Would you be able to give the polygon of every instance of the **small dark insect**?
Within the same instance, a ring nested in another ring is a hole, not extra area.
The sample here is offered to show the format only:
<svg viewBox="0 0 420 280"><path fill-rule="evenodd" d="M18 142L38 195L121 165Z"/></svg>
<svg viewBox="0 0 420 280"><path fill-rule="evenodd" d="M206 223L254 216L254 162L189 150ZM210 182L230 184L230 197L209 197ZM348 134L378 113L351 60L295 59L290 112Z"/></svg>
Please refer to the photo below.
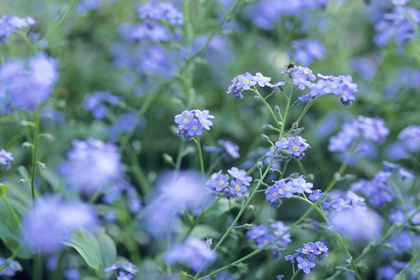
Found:
<svg viewBox="0 0 420 280"><path fill-rule="evenodd" d="M296 66L292 63L288 63L290 64L284 65L288 68L286 69L290 69Z"/></svg>

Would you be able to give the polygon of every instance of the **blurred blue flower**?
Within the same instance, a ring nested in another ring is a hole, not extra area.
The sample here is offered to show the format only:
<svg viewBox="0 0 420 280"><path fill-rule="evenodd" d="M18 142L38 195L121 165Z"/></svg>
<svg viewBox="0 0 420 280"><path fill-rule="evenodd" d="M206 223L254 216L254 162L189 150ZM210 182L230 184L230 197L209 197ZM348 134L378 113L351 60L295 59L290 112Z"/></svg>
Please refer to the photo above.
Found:
<svg viewBox="0 0 420 280"><path fill-rule="evenodd" d="M216 253L211 250L208 246L206 242L201 240L194 237L189 237L185 243L172 246L169 250L164 253L164 260L170 265L177 263L183 263L187 264L190 268L196 272L208 265L212 263L216 258Z"/></svg>
<svg viewBox="0 0 420 280"><path fill-rule="evenodd" d="M122 98L117 96L113 96L109 91L105 91L103 92L95 92L91 94L86 95L83 102L83 105L86 110L91 111L96 119L100 120L104 118L107 112L107 107L103 104L106 102L112 104L117 104L121 102L122 102Z"/></svg>
<svg viewBox="0 0 420 280"><path fill-rule="evenodd" d="M211 152L222 153L222 156L227 160L239 158L240 155L238 151L239 151L239 146L230 141L226 141L219 138L218 143L223 148L205 146L204 145L203 150Z"/></svg>
<svg viewBox="0 0 420 280"><path fill-rule="evenodd" d="M162 3L155 1L150 1L142 5L138 10L139 19L158 20L165 19L172 25L180 25L184 24L183 14L176 9L171 3Z"/></svg>
<svg viewBox="0 0 420 280"><path fill-rule="evenodd" d="M342 211L334 211L330 213L329 218L332 224L337 231L345 237L355 242L362 242L367 241L374 240L380 236L382 232L382 221L379 215L375 212L371 210L364 211L362 212L349 209Z"/></svg>
<svg viewBox="0 0 420 280"><path fill-rule="evenodd" d="M22 267L19 262L9 259L5 259L0 257L0 268L2 268L2 271L0 271L0 276L7 276L12 277L10 276L15 276L16 272L22 270ZM6 263L6 262L8 263L7 266L3 267Z"/></svg>
<svg viewBox="0 0 420 280"><path fill-rule="evenodd" d="M69 151L67 155L68 161L62 164L59 170L59 172L64 178L67 187L72 190L90 195L99 191L106 191L106 187L110 186L119 180L122 175L122 170L121 157L118 151L118 147L110 143L105 143L96 139L90 138L85 141L75 139L72 141L73 149Z"/></svg>
<svg viewBox="0 0 420 280"><path fill-rule="evenodd" d="M102 6L102 4L101 0L81 0L76 8L76 12L82 13L86 13L86 12L98 9Z"/></svg>
<svg viewBox="0 0 420 280"><path fill-rule="evenodd" d="M33 111L42 103L47 101L52 92L54 85L58 79L58 75L57 68L58 62L43 53L41 53L29 59L26 66L25 62L20 60L9 60L0 67L0 83L4 83L0 91L0 105L3 111L10 106L19 110L26 111Z"/></svg>
<svg viewBox="0 0 420 280"><path fill-rule="evenodd" d="M3 167L6 171L7 170L11 167L11 161L14 160L14 159L11 152L7 152L6 150L2 149L0 152L0 165L3 165Z"/></svg>
<svg viewBox="0 0 420 280"><path fill-rule="evenodd" d="M9 16L4 14L0 20L0 43L4 43L6 42L6 38L12 34L16 29L19 29L37 24L33 18L32 17L20 18L16 16Z"/></svg>
<svg viewBox="0 0 420 280"><path fill-rule="evenodd" d="M380 21L375 25L375 29L377 33L374 38L374 43L379 46L382 47L386 46L391 40L394 36L395 42L398 45L403 45L413 40L417 37L415 27L411 24L416 24L420 23L420 11L414 8L410 7L406 7L402 8L398 7L394 7L392 13L385 13Z"/></svg>
<svg viewBox="0 0 420 280"><path fill-rule="evenodd" d="M293 55L292 56L295 61L302 65L309 65L316 59L321 59L323 58L325 53L325 49L323 45L317 40L313 39L303 39L301 40L293 41L292 46L295 50Z"/></svg>
<svg viewBox="0 0 420 280"><path fill-rule="evenodd" d="M88 230L94 229L97 223L97 219L93 210L87 205L79 201L66 201L56 196L45 196L37 199L35 203L35 207L30 209L24 218L22 225L23 239L26 245L39 253L52 253L58 250L63 246L62 242L74 232L82 228Z"/></svg>
<svg viewBox="0 0 420 280"><path fill-rule="evenodd" d="M132 274L136 274L137 271L138 273L138 271L133 264L128 262L124 262L122 265L122 268L126 270L128 272Z"/></svg>

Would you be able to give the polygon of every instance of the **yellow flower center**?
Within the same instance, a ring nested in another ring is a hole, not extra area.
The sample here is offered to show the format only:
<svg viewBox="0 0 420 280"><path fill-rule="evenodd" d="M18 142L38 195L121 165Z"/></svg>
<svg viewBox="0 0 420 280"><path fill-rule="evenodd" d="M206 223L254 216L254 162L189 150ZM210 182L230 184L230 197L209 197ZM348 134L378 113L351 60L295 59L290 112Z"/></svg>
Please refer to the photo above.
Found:
<svg viewBox="0 0 420 280"><path fill-rule="evenodd" d="M293 148L294 151L298 151L299 149L299 147L295 146Z"/></svg>
<svg viewBox="0 0 420 280"><path fill-rule="evenodd" d="M188 120L189 119L183 119L183 121L185 124Z"/></svg>
<svg viewBox="0 0 420 280"><path fill-rule="evenodd" d="M333 89L337 87L337 85L333 85L331 86Z"/></svg>
<svg viewBox="0 0 420 280"><path fill-rule="evenodd" d="M6 161L5 160L5 158L1 157L0 160L2 162Z"/></svg>
<svg viewBox="0 0 420 280"><path fill-rule="evenodd" d="M243 83L245 84L249 84L249 80L244 80Z"/></svg>
<svg viewBox="0 0 420 280"><path fill-rule="evenodd" d="M191 127L194 129L192 130L197 130L198 127L196 126Z"/></svg>
<svg viewBox="0 0 420 280"><path fill-rule="evenodd" d="M348 91L344 91L343 93L344 95L348 95L350 93Z"/></svg>
<svg viewBox="0 0 420 280"><path fill-rule="evenodd" d="M238 192L241 188L241 187L237 185L236 187L235 185L235 188Z"/></svg>
<svg viewBox="0 0 420 280"><path fill-rule="evenodd" d="M285 190L288 191L290 190L290 187L286 187Z"/></svg>
<svg viewBox="0 0 420 280"><path fill-rule="evenodd" d="M219 185L223 185L225 183L222 179L220 182L219 180Z"/></svg>
<svg viewBox="0 0 420 280"><path fill-rule="evenodd" d="M277 196L277 193L275 192L271 195L276 196Z"/></svg>

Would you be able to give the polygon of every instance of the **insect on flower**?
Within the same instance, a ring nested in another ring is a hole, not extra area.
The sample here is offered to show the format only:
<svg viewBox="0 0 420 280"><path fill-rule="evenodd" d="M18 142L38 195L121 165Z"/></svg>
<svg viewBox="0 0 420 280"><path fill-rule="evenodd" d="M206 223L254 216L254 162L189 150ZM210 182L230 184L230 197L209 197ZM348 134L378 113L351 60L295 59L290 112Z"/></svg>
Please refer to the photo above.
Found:
<svg viewBox="0 0 420 280"><path fill-rule="evenodd" d="M295 67L295 64L291 63L288 64L284 66L288 68L286 69L290 69Z"/></svg>

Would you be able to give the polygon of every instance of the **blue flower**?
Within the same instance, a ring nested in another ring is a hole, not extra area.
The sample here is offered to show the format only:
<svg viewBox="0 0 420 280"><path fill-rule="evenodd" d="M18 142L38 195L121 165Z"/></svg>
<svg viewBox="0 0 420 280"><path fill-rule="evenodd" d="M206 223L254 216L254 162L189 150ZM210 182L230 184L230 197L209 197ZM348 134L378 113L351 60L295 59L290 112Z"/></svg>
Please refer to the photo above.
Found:
<svg viewBox="0 0 420 280"><path fill-rule="evenodd" d="M297 257L298 267L300 269L302 269L305 274L306 274L310 273L310 269L316 266L316 264L307 259L303 259L302 257Z"/></svg>
<svg viewBox="0 0 420 280"><path fill-rule="evenodd" d="M211 119L216 117L212 115L209 115L209 110L205 110L201 111L197 109L195 110L194 111L195 115L205 130L210 130L210 126L214 125L213 124L213 122L208 119Z"/></svg>
<svg viewBox="0 0 420 280"><path fill-rule="evenodd" d="M22 270L22 267L19 262L15 261L16 260L6 259L0 258L0 268L2 267L4 268L0 272L0 276L7 276L12 277L10 276L15 276L16 272ZM3 267L4 266L4 265L7 261L7 266Z"/></svg>
<svg viewBox="0 0 420 280"><path fill-rule="evenodd" d="M14 31L14 30L19 29L37 24L33 18L32 17L20 18L16 16L9 16L4 14L2 18L0 20L0 43L5 43L6 41L6 37L10 36Z"/></svg>
<svg viewBox="0 0 420 280"><path fill-rule="evenodd" d="M122 271L121 270L117 279L118 280L131 280L133 276L132 274L126 274Z"/></svg>
<svg viewBox="0 0 420 280"><path fill-rule="evenodd" d="M7 152L6 150L2 149L0 152L0 165L3 165L3 167L6 171L7 170L11 167L11 161L14 160L14 159L11 152Z"/></svg>
<svg viewBox="0 0 420 280"><path fill-rule="evenodd" d="M41 253L52 253L58 250L63 246L62 242L74 232L81 228L88 229L92 229L96 226L97 222L96 216L90 206L78 201L65 201L55 196L40 197L35 201L35 206L25 217L22 225L24 242L35 251Z"/></svg>
<svg viewBox="0 0 420 280"><path fill-rule="evenodd" d="M268 233L269 231L269 230L266 226L262 225L255 225L246 233L248 237L252 239L256 239L259 237L263 236L263 235Z"/></svg>
<svg viewBox="0 0 420 280"><path fill-rule="evenodd" d="M22 111L32 111L39 107L42 103L46 102L51 94L54 86L58 79L58 75L57 68L58 62L43 53L41 53L28 59L26 66L24 61L16 60L10 60L0 66L0 81L3 85L1 91L5 91L3 95L0 99L0 104L4 113L8 106Z"/></svg>
<svg viewBox="0 0 420 280"><path fill-rule="evenodd" d="M128 262L124 262L122 265L122 268L126 270L128 272L132 274L136 274L137 271L138 273L138 271L133 264Z"/></svg>
<svg viewBox="0 0 420 280"><path fill-rule="evenodd" d="M106 272L110 272L116 270L120 267L120 262L116 261L118 262L116 262L109 267L105 268L104 271Z"/></svg>
<svg viewBox="0 0 420 280"><path fill-rule="evenodd" d="M85 109L92 112L95 118L96 119L100 120L104 118L107 112L107 109L103 102L106 102L112 104L117 104L121 102L123 98L115 96L113 96L109 91L105 91L103 92L95 92L91 94L86 95L84 99L83 104Z"/></svg>
<svg viewBox="0 0 420 280"><path fill-rule="evenodd" d="M270 77L266 77L264 76L259 72L258 71L254 77L253 75L253 80L261 87L267 86L271 87L271 84L269 83L271 79Z"/></svg>
<svg viewBox="0 0 420 280"><path fill-rule="evenodd" d="M244 170L239 170L238 168L234 167L232 167L232 168L228 170L228 172L232 177L241 181L244 186L249 186L251 181L252 181L252 177L246 175L246 171Z"/></svg>
<svg viewBox="0 0 420 280"><path fill-rule="evenodd" d="M75 139L72 142L74 148L67 153L68 161L61 165L59 172L63 176L68 188L72 190L88 194L92 194L100 190L105 191L107 187L111 186L121 178L122 174L122 170L121 157L118 150L118 147L110 143L105 143L96 139L90 138L85 141Z"/></svg>
<svg viewBox="0 0 420 280"><path fill-rule="evenodd" d="M206 242L201 240L194 237L189 237L185 243L172 246L172 248L165 252L163 256L165 261L170 265L177 263L186 263L190 268L196 272L198 271L206 265L211 264L216 258L216 253L211 250L206 243Z"/></svg>
<svg viewBox="0 0 420 280"><path fill-rule="evenodd" d="M247 191L247 187L245 185L241 180L237 179L238 180L232 180L230 183L231 187L230 188L230 193L235 195L239 197L242 197L245 192Z"/></svg>
<svg viewBox="0 0 420 280"><path fill-rule="evenodd" d="M222 172L221 170L217 173L212 174L210 179L206 182L207 187L212 188L216 189L215 190L220 192L221 191L228 186L229 182L229 176L227 175L222 174Z"/></svg>
<svg viewBox="0 0 420 280"><path fill-rule="evenodd" d="M278 200L279 198L279 188L277 184L275 184L272 186L267 188L265 192L267 201L271 203L272 203Z"/></svg>

